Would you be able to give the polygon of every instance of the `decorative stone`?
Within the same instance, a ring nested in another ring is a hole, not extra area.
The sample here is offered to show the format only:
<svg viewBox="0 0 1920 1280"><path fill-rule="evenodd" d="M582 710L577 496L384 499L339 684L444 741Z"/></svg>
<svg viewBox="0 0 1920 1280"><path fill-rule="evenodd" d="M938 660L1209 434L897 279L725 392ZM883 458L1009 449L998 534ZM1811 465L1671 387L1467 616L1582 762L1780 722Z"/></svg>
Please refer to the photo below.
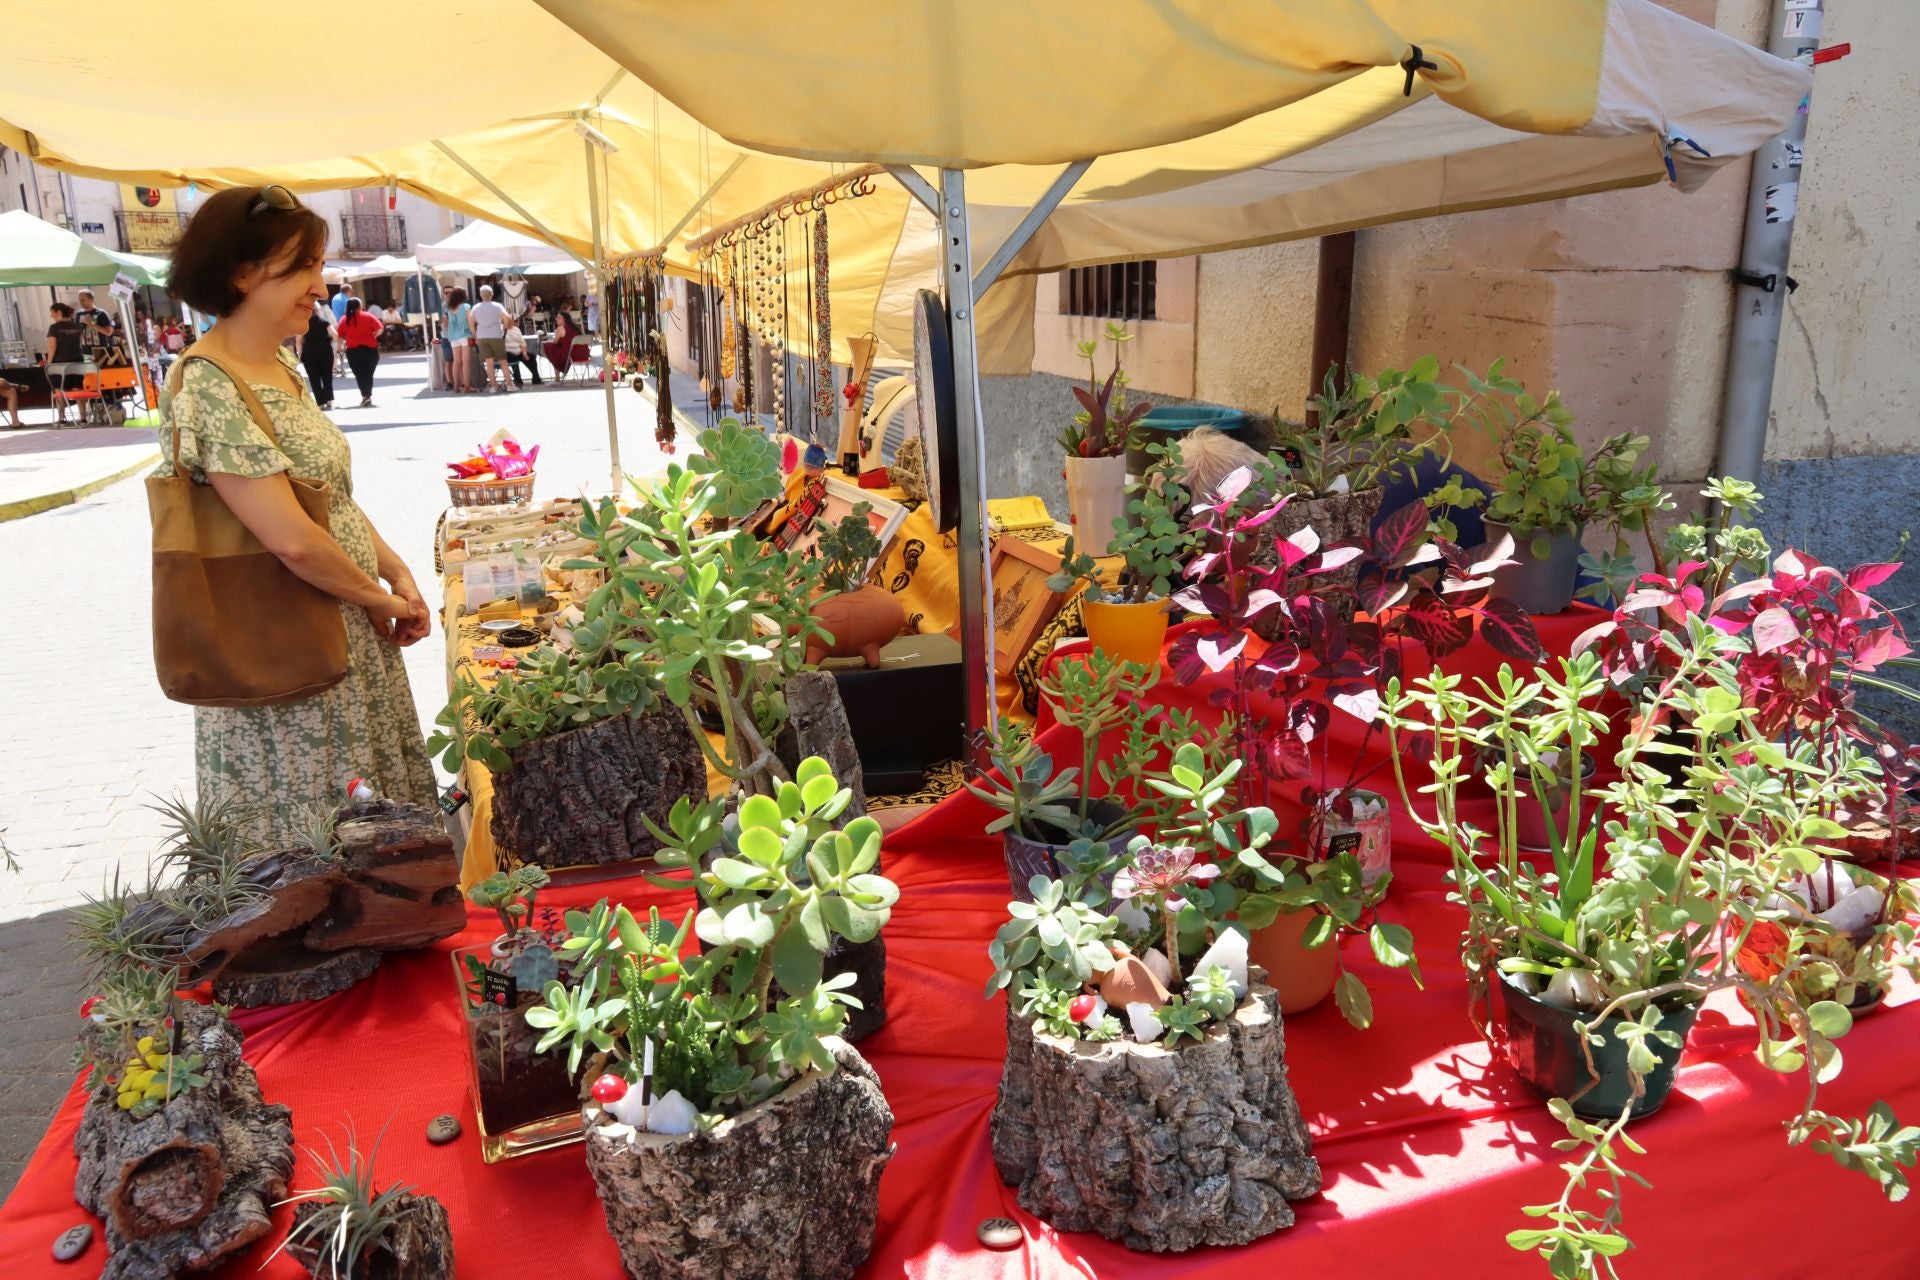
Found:
<svg viewBox="0 0 1920 1280"><path fill-rule="evenodd" d="M1236 1000L1244 997L1247 991L1248 941L1246 935L1234 930L1225 930L1194 966L1191 975L1195 977L1213 968L1223 968L1228 972Z"/></svg>
<svg viewBox="0 0 1920 1280"><path fill-rule="evenodd" d="M1125 1009L1134 1038L1141 1043L1149 1043L1157 1040L1165 1031L1152 1006L1142 1002L1134 1002L1126 1005Z"/></svg>
<svg viewBox="0 0 1920 1280"><path fill-rule="evenodd" d="M90 1246L93 1236L94 1230L91 1224L82 1223L69 1228L57 1237L52 1247L52 1255L55 1260L61 1262L70 1262L81 1256Z"/></svg>
<svg viewBox="0 0 1920 1280"><path fill-rule="evenodd" d="M1019 1206L1064 1231L1091 1230L1136 1250L1172 1253L1206 1245L1242 1245L1292 1224L1290 1201L1312 1196L1320 1190L1321 1173L1285 1070L1283 1028L1276 995L1256 968L1248 995L1225 1021L1208 1025L1202 1040L1178 1045L1072 1041L1051 1037L1010 1016L1006 1065L990 1126L995 1164L1003 1180L1018 1190Z"/></svg>
<svg viewBox="0 0 1920 1280"><path fill-rule="evenodd" d="M694 1131L699 1113L696 1107L676 1090L671 1090L659 1097L649 1106L647 1114L647 1129L654 1133L669 1135L684 1135Z"/></svg>
<svg viewBox="0 0 1920 1280"><path fill-rule="evenodd" d="M839 1069L830 1075L808 1074L781 1093L709 1129L678 1136L626 1134L619 1125L589 1122L585 1157L628 1274L662 1280L843 1280L853 1275L871 1250L877 1224L879 1180L893 1151L890 1139L893 1118L872 1068L848 1044L827 1040Z"/></svg>
<svg viewBox="0 0 1920 1280"><path fill-rule="evenodd" d="M642 1090L635 1086L630 1086L619 1096L603 1103L603 1110L612 1118L637 1130L646 1129L643 1120L644 1094Z"/></svg>
<svg viewBox="0 0 1920 1280"><path fill-rule="evenodd" d="M984 1219L977 1228L977 1235L981 1243L988 1248L998 1250L1010 1250L1020 1247L1024 1241L1024 1235L1019 1226L1014 1220L1002 1217Z"/></svg>
<svg viewBox="0 0 1920 1280"><path fill-rule="evenodd" d="M427 1125L426 1134L428 1141L434 1145L445 1145L454 1141L460 1137L463 1131L460 1121L452 1114L443 1114L433 1118Z"/></svg>
<svg viewBox="0 0 1920 1280"><path fill-rule="evenodd" d="M1144 962L1163 986L1170 987L1172 980L1170 963L1164 953L1159 948L1150 948L1143 957Z"/></svg>

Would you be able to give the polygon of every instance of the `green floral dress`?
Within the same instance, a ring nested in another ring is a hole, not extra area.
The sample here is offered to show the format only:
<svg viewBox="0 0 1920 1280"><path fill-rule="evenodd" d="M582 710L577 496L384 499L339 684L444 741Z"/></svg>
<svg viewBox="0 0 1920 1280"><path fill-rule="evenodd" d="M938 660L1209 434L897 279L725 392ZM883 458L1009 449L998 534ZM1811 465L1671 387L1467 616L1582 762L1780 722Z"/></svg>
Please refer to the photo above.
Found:
<svg viewBox="0 0 1920 1280"><path fill-rule="evenodd" d="M202 798L229 793L261 814L260 839L276 844L291 840L306 809L343 800L350 779L365 778L386 798L428 806L436 801L436 781L421 733L400 649L378 636L362 607L341 603L350 656L348 676L330 690L302 701L251 708L195 708L197 787ZM258 383L252 385L274 422L278 448L255 423L230 379L205 361L188 361L177 393L162 398L163 423L158 432L164 459L159 475L170 470L174 430L181 432L180 461L203 484L207 470L258 479L283 472L329 485L331 533L359 568L377 577L377 553L369 522L352 498L350 447L345 437L309 396ZM278 353L291 372L297 368L285 348Z"/></svg>

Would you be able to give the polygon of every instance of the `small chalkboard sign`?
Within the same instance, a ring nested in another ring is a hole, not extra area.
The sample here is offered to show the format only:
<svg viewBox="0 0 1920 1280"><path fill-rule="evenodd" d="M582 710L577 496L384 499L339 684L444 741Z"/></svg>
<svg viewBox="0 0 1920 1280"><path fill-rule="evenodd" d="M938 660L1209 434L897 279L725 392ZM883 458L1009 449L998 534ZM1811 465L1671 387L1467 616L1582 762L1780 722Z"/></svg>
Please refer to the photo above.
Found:
<svg viewBox="0 0 1920 1280"><path fill-rule="evenodd" d="M511 1008L517 1003L517 984L512 974L488 968L482 972L482 1002L497 1005L504 1008Z"/></svg>
<svg viewBox="0 0 1920 1280"><path fill-rule="evenodd" d="M1333 835L1328 841L1328 856L1333 857L1346 853L1357 852L1362 842L1362 834L1356 831L1349 831Z"/></svg>

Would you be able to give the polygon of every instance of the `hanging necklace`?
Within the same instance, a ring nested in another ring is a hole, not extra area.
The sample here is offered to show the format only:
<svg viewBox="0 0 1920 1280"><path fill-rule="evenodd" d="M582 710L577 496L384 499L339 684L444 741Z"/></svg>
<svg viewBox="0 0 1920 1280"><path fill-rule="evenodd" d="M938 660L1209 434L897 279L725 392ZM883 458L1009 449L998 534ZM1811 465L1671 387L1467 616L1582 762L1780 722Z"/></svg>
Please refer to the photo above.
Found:
<svg viewBox="0 0 1920 1280"><path fill-rule="evenodd" d="M816 424L827 423L830 430L835 411L835 399L831 359L829 242L826 206L822 203L813 222L813 285L815 345L814 352L814 391L813 410Z"/></svg>

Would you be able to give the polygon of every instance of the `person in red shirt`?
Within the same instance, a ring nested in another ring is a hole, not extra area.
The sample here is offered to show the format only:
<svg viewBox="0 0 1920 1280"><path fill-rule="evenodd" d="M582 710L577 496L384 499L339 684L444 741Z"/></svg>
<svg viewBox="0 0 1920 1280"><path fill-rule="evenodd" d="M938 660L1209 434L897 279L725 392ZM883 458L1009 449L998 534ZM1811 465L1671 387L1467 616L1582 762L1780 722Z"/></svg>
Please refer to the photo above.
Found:
<svg viewBox="0 0 1920 1280"><path fill-rule="evenodd" d="M351 298L346 305L344 316L338 326L338 331L344 343L346 358L362 394L361 407L371 407L374 372L379 360L379 339L384 327L381 321L364 309L359 298Z"/></svg>

